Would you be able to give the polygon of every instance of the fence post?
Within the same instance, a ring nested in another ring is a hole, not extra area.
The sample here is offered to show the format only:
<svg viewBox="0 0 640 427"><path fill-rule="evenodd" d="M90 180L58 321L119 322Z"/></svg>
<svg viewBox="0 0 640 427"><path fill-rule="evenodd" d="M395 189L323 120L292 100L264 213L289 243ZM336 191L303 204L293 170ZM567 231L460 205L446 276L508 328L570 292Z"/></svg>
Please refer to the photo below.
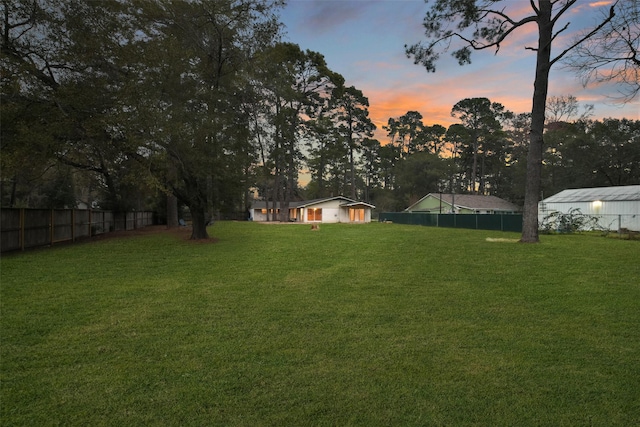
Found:
<svg viewBox="0 0 640 427"><path fill-rule="evenodd" d="M50 214L49 224L50 236L50 245L53 246L54 242L54 211L55 210L51 209Z"/></svg>
<svg viewBox="0 0 640 427"><path fill-rule="evenodd" d="M23 252L25 249L25 208L21 208L20 211L20 228L19 235L20 247Z"/></svg>

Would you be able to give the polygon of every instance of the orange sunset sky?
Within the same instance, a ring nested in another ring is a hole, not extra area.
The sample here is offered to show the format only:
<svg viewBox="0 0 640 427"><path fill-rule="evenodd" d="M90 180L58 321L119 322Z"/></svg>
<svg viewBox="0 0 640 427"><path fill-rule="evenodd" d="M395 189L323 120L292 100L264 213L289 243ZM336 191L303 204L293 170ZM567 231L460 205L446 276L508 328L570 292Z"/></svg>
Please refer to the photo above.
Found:
<svg viewBox="0 0 640 427"><path fill-rule="evenodd" d="M440 124L447 126L457 121L449 115L453 105L464 98L484 97L503 104L506 108L516 113L530 112L535 66L535 53L524 47L536 45L535 24L510 36L497 55L492 51L473 52L471 65L461 66L447 53L442 55L436 73L428 73L404 54L404 46L416 43L424 39L422 20L428 7L423 0L289 0L280 15L286 31L285 41L296 43L302 48L323 53L330 69L345 76L347 86L354 86L368 96L370 116L378 128L376 136L383 144L387 142L386 132L382 128L390 117L398 117L411 110L420 112L426 125ZM575 75L556 64L551 72L549 96L574 95L581 104L594 104L594 118L619 118L640 119L640 99L626 104L615 103L617 88L613 85L584 88ZM554 42L556 53L578 31L593 25L598 19L601 8L612 2L580 0L555 27L560 28L570 21L569 29ZM505 0L504 4L513 16L519 18L532 13L528 0Z"/></svg>

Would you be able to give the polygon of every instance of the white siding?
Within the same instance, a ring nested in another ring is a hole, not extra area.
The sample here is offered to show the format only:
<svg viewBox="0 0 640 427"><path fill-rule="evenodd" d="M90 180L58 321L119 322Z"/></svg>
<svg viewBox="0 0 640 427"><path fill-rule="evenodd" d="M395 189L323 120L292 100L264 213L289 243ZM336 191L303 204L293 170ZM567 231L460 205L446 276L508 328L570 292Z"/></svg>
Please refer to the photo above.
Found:
<svg viewBox="0 0 640 427"><path fill-rule="evenodd" d="M251 209L250 212L251 212L250 219L252 221L264 222L267 221L267 217L266 213L262 213L262 209ZM273 217L277 217L278 213L277 212L275 213L271 212L269 216L269 220L273 221L277 219ZM272 208L268 210L272 211Z"/></svg>
<svg viewBox="0 0 640 427"><path fill-rule="evenodd" d="M297 208L291 208L290 216L297 221L307 223L350 223L350 209L354 208L364 210L364 216L363 221L353 221L360 223L366 223L371 221L372 212L370 207L365 204L355 203L351 199L339 198L316 202L308 206ZM261 209L252 209L250 218L254 221L266 221L266 215L261 212ZM314 209L322 209L322 217L321 221L309 220L309 213ZM352 207L344 206L345 202L352 205ZM295 209L295 215L292 214Z"/></svg>
<svg viewBox="0 0 640 427"><path fill-rule="evenodd" d="M322 209L322 223L335 223L340 222L340 210L339 205L343 202L340 200L331 200L324 202L315 204L311 206L305 208L304 217L305 222L308 222L308 211L311 209Z"/></svg>
<svg viewBox="0 0 640 427"><path fill-rule="evenodd" d="M586 202L549 202L541 201L538 210L540 223L549 214L554 211L558 212L567 213L573 209L580 209L580 212L586 215L595 216L599 218L599 225L612 230L617 230L620 228L626 228L631 230L640 231L640 201L608 201Z"/></svg>

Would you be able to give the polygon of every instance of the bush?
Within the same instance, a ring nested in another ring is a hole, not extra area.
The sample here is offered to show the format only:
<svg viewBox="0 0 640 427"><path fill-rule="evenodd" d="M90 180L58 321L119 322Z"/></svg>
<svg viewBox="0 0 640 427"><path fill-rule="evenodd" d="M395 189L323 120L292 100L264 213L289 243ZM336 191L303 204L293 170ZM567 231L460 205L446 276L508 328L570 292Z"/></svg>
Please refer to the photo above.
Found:
<svg viewBox="0 0 640 427"><path fill-rule="evenodd" d="M583 214L579 208L574 208L566 213L555 211L544 217L543 221L540 225L540 230L545 233L549 234L554 232L561 233L574 233L580 231L595 230L602 231L606 229L599 224L599 217Z"/></svg>

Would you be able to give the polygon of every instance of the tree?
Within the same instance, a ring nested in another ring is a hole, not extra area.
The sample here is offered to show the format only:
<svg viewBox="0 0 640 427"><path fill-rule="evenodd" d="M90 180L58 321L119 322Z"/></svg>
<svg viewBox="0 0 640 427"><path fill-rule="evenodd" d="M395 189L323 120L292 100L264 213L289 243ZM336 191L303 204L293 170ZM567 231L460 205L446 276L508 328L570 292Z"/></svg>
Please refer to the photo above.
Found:
<svg viewBox="0 0 640 427"><path fill-rule="evenodd" d="M469 187L472 194L485 193L485 162L490 143L497 138L502 129L500 121L511 114L499 103L492 103L488 98L467 98L456 103L452 109L451 115L460 119L460 120L467 130L469 137L468 146L471 154L472 164L469 176ZM479 158L481 163L478 166Z"/></svg>
<svg viewBox="0 0 640 427"><path fill-rule="evenodd" d="M398 146L401 158L421 150L420 143L421 145L420 136L424 129L424 125L422 121L423 117L418 111L409 111L396 119L389 117L388 124L382 128L388 131L388 135L391 139L391 143Z"/></svg>
<svg viewBox="0 0 640 427"><path fill-rule="evenodd" d="M572 95L565 95L561 96L552 96L548 98L546 110L546 123L552 123L571 120L578 115L579 109L579 104L577 98ZM589 118L593 113L594 108L593 104L587 104L583 106L584 111L576 120L583 120Z"/></svg>
<svg viewBox="0 0 640 427"><path fill-rule="evenodd" d="M565 164L568 153L567 149L571 141L584 138L585 127L576 123L586 121L593 111L593 105L585 105L581 114L579 114L580 106L576 97L571 95L553 96L548 98L546 113L545 149L543 155L543 168L541 194L554 194L568 187L574 188L584 184L577 184L581 177L575 175L574 165Z"/></svg>
<svg viewBox="0 0 640 427"><path fill-rule="evenodd" d="M371 137L376 127L372 122L368 115L368 110L369 104L368 100L361 91L352 86L348 87L338 86L334 92L334 97L333 104L337 114L335 118L338 124L338 131L344 138L348 152L349 162L349 170L350 192L352 200L356 198L356 168L355 155L362 147L362 141L366 138Z"/></svg>
<svg viewBox="0 0 640 427"><path fill-rule="evenodd" d="M390 139L390 145L402 147L400 149L400 156L402 153L402 148L403 142L398 142L397 137L398 139L399 133L400 123L399 119L389 118L387 124L383 126L383 129L387 131L387 135Z"/></svg>
<svg viewBox="0 0 640 427"><path fill-rule="evenodd" d="M524 196L526 184L526 167L527 151L531 118L530 113L521 113L515 115L508 120L505 125L505 131L509 142L510 152L504 154L504 169L505 179L510 184L507 186L503 186L496 195L506 199L520 206L524 204Z"/></svg>
<svg viewBox="0 0 640 427"><path fill-rule="evenodd" d="M26 152L38 153L38 157L26 162L17 163L3 162L3 182L9 173L13 182L12 199L17 182L31 181L30 187L39 188L33 183L37 175L51 177L37 171L48 170L61 163L81 171L84 179L100 190L103 195L98 202L100 207L118 210L136 207L139 199L132 175L137 175L137 182L145 182L143 171L136 166L136 149L123 134L121 122L127 101L127 71L136 60L137 39L130 19L131 11L126 5L115 2L84 2L65 0L54 3L33 0L22 2L2 1L2 73L3 157L16 160Z"/></svg>
<svg viewBox="0 0 640 427"><path fill-rule="evenodd" d="M379 152L381 145L377 139L368 138L364 138L361 144L363 152L362 161L365 177L364 201L369 202L371 201L371 190L374 185L378 187L380 158Z"/></svg>
<svg viewBox="0 0 640 427"><path fill-rule="evenodd" d="M459 187L462 180L460 176L460 171L461 169L460 162L463 143L470 138L468 129L463 124L452 124L448 128L444 138L446 143L448 159L448 166L449 190L451 193L455 193L459 192Z"/></svg>
<svg viewBox="0 0 640 427"><path fill-rule="evenodd" d="M312 126L315 131L313 139L308 136L308 149L307 164L312 175L312 179L307 188L310 197L317 198L332 196L342 194L348 194L357 183L356 177L352 181L351 172L356 170L355 156L352 166L350 152L355 152L355 146L351 149L347 137L348 128L344 124L337 121L341 115L341 110L328 110L328 115L322 114L315 119ZM365 157L370 158L372 149L377 156L377 150L367 146L368 138L364 138L357 148L361 149ZM366 169L365 174L370 170ZM371 161L376 161L377 157Z"/></svg>
<svg viewBox="0 0 640 427"><path fill-rule="evenodd" d="M400 197L408 206L416 202L421 197L430 192L436 192L439 188L439 184L446 178L447 166L446 161L432 153L424 151L408 155L402 162L398 164L398 169L396 177L396 191Z"/></svg>
<svg viewBox="0 0 640 427"><path fill-rule="evenodd" d="M428 72L435 72L435 65L442 52L454 47L452 54L460 65L471 64L471 51L476 50L494 49L498 52L503 42L518 30L533 24L537 27L538 41L537 46L525 48L536 52L536 65L531 120L531 128L527 161L527 183L525 193L522 242L538 242L538 202L540 198L544 123L550 70L552 66L581 44L592 37L613 20L617 3L610 7L597 26L574 40L552 57L552 46L558 35L568 29L569 23L559 29L555 29L560 19L576 4L577 0L530 0L532 13L521 17L514 17L521 9L513 7L513 12L508 11L509 6L521 3L496 0L436 0L424 17L423 25L428 42L405 46L407 57L413 57L415 63L423 65ZM511 3L499 8L499 3Z"/></svg>
<svg viewBox="0 0 640 427"><path fill-rule="evenodd" d="M551 175L555 180L547 184L551 193L558 189L570 188L627 185L636 184L640 178L640 121L634 121L626 119L605 119L601 121L579 121L548 131L548 137L552 142L561 141L558 145L556 152L547 154L556 154L555 165L550 161L545 162L545 168L554 168L558 175ZM556 188L550 188L554 183Z"/></svg>
<svg viewBox="0 0 640 427"><path fill-rule="evenodd" d="M270 63L266 64L262 77L265 83L263 95L270 109L270 117L266 125L272 128L270 132L272 141L269 155L273 166L274 186L272 200L280 202L280 221L288 221L288 204L297 195L299 171L303 160L303 156L299 142L304 134L314 137L318 135L318 123L313 120L323 114L335 87L343 84L343 77L329 69L323 56L319 52L301 50L299 46L291 43L277 43L267 54Z"/></svg>
<svg viewBox="0 0 640 427"><path fill-rule="evenodd" d="M138 36L146 41L144 63L138 73L140 84L136 87L140 94L139 101L132 108L137 114L139 122L130 126L132 133L138 129L143 133L144 149L158 155L156 174L163 176L169 189L183 203L188 206L192 217L192 239L208 238L207 226L214 211L222 209L229 204L228 200L242 191L239 185L246 175L247 153L251 151L249 125L251 117L244 104L252 87L250 79L250 64L257 54L273 44L278 31L270 12L277 5L268 0L213 1L145 3L138 16L143 23Z"/></svg>
<svg viewBox="0 0 640 427"><path fill-rule="evenodd" d="M402 142L402 153L406 148L406 154L409 155L419 150L419 146L420 144L418 140L424 128L424 125L422 121L423 117L422 114L416 111L409 111L399 118L400 127L398 132Z"/></svg>
<svg viewBox="0 0 640 427"><path fill-rule="evenodd" d="M172 195L189 208L193 221L192 239L206 238L209 217L236 212L246 206L247 189L256 174L256 160L266 127L265 87L272 76L261 74L263 59L279 38L281 28L273 12L284 3L280 0L223 0L108 2L26 0L19 2L1 1L2 85L2 199L16 204L23 188L31 187L43 192L36 199L60 204L68 197L35 181L54 180L69 192L72 184L87 183L85 194L95 194L95 187L106 190L98 205L115 209L137 208L148 196L141 191L148 188L169 195L170 213L176 211ZM293 129L287 115L278 116L281 143ZM295 156L294 138L287 138L286 150ZM36 200L25 192L24 200ZM289 184L297 175L288 175Z"/></svg>
<svg viewBox="0 0 640 427"><path fill-rule="evenodd" d="M436 155L440 155L443 149L444 138L447 129L444 126L437 124L430 126L424 126L418 137L420 142L417 148L419 151L426 150Z"/></svg>
<svg viewBox="0 0 640 427"><path fill-rule="evenodd" d="M381 146L379 150L378 149L380 160L380 170L383 188L390 190L393 190L395 185L395 172L394 170L401 157L400 149L392 143Z"/></svg>
<svg viewBox="0 0 640 427"><path fill-rule="evenodd" d="M623 0L616 3L617 10L615 16L595 34L583 43L576 46L575 51L564 61L567 67L577 72L582 79L584 86L594 83L613 82L619 86L619 98L624 102L628 102L635 98L640 91L640 0ZM606 20L608 16L604 15L602 19Z"/></svg>
<svg viewBox="0 0 640 427"><path fill-rule="evenodd" d="M323 112L319 112L318 116L310 124L310 130L312 131L309 135L307 146L308 154L306 163L312 178L307 186L307 188L310 198L320 198L328 196L327 187L327 170L329 163L330 148L336 136L335 128L330 118L326 116Z"/></svg>
<svg viewBox="0 0 640 427"><path fill-rule="evenodd" d="M591 122L589 136L597 145L599 154L594 165L595 174L602 178L605 185L610 186L637 184L640 180L640 120L616 119L605 119L601 121Z"/></svg>

